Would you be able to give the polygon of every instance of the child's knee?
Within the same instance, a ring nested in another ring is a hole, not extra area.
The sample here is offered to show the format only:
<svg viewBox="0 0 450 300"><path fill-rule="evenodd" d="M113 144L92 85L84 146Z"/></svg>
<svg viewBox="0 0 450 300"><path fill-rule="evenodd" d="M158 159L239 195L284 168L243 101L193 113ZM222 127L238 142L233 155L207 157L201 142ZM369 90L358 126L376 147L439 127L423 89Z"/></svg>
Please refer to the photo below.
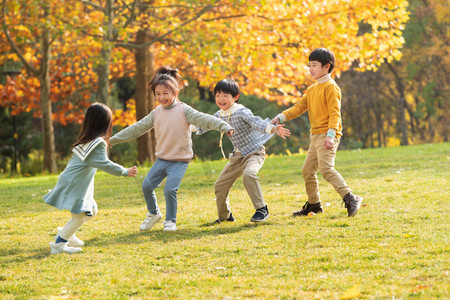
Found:
<svg viewBox="0 0 450 300"><path fill-rule="evenodd" d="M243 172L243 179L244 183L245 181L258 179L257 173L258 175L258 170L255 170L250 168L246 168Z"/></svg>
<svg viewBox="0 0 450 300"><path fill-rule="evenodd" d="M156 187L148 183L147 184L144 180L144 183L142 185L142 190L145 194L145 192L152 193Z"/></svg>
<svg viewBox="0 0 450 300"><path fill-rule="evenodd" d="M173 198L177 196L177 194L178 188L168 188L164 190L164 194L166 198L171 197L169 198Z"/></svg>

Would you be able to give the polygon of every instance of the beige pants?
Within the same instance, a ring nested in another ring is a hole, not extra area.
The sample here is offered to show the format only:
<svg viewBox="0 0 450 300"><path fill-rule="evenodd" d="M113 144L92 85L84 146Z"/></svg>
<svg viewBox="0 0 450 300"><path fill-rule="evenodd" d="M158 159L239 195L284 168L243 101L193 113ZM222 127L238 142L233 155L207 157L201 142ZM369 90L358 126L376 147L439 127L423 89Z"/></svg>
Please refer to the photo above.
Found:
<svg viewBox="0 0 450 300"><path fill-rule="evenodd" d="M342 198L351 191L342 176L334 169L334 163L337 149L339 145L340 139L335 138L334 143L334 147L331 149L325 149L324 144L326 135L311 135L311 141L302 171L308 197L308 201L311 205L320 202L319 185L317 175L317 171L319 171L325 179L332 185Z"/></svg>
<svg viewBox="0 0 450 300"><path fill-rule="evenodd" d="M215 183L215 187L216 201L219 219L222 220L229 218L231 210L229 200L228 198L229 192L235 181L243 174L243 183L245 188L253 203L254 208L257 209L261 208L265 206L261 188L257 174L263 165L265 158L265 150L263 146L254 152L244 157L238 152L234 153L230 155L230 160L221 173Z"/></svg>
<svg viewBox="0 0 450 300"><path fill-rule="evenodd" d="M73 214L72 212L72 219L71 219L66 223L61 231L59 236L65 240L69 240L78 230L83 224L91 219L97 214L98 210L97 206L94 207L94 208L91 216L87 216L85 213L77 214Z"/></svg>

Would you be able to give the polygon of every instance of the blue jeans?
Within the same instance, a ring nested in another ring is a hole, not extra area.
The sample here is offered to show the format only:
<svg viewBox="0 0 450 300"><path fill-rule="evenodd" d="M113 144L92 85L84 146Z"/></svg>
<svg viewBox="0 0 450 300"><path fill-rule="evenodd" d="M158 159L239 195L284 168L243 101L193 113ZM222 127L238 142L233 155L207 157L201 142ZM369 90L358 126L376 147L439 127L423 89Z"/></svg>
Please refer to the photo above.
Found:
<svg viewBox="0 0 450 300"><path fill-rule="evenodd" d="M159 186L166 176L167 178L164 189L164 193L166 202L166 221L171 220L176 223L177 203L177 192L180 186L183 177L187 170L189 162L169 161L158 158L151 168L143 182L142 189L148 210L152 214L157 214L159 210L156 197L154 190Z"/></svg>

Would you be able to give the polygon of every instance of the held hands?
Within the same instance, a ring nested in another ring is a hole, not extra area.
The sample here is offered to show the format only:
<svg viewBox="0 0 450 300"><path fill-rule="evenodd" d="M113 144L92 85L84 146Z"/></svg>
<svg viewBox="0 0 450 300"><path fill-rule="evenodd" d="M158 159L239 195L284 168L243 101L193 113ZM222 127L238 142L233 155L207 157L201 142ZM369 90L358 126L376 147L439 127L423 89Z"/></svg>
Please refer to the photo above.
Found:
<svg viewBox="0 0 450 300"><path fill-rule="evenodd" d="M276 125L272 130L272 132L273 132L279 136L284 139L287 139L284 137L289 137L291 134L290 130L286 128L284 128L285 124L278 124L280 125ZM278 117L277 117L272 120L272 123L275 119L279 121Z"/></svg>
<svg viewBox="0 0 450 300"><path fill-rule="evenodd" d="M271 124L278 124L280 121L277 115L276 117L275 117L271 120Z"/></svg>
<svg viewBox="0 0 450 300"><path fill-rule="evenodd" d="M225 132L225 133L227 137L231 137L234 133L234 131L235 130L231 129L227 132Z"/></svg>
<svg viewBox="0 0 450 300"><path fill-rule="evenodd" d="M334 139L328 136L326 136L324 143L324 145L325 149L329 150L333 148L334 146Z"/></svg>
<svg viewBox="0 0 450 300"><path fill-rule="evenodd" d="M138 170L136 166L135 166L128 168L128 177L136 177L136 175L138 172Z"/></svg>

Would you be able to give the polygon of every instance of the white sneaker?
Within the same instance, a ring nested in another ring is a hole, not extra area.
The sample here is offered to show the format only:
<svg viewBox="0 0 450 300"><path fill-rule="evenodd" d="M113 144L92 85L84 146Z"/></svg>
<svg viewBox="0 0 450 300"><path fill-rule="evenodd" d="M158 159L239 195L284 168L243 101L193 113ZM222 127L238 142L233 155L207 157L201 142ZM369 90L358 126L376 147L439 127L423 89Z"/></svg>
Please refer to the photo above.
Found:
<svg viewBox="0 0 450 300"><path fill-rule="evenodd" d="M175 231L177 230L176 223L171 220L166 220L163 222L164 226L162 230L165 231Z"/></svg>
<svg viewBox="0 0 450 300"><path fill-rule="evenodd" d="M84 242L80 239L74 235L68 240L68 246L73 247L82 247L84 244ZM60 236L60 232L62 231L63 227L57 227L57 234L55 238L56 240L57 236Z"/></svg>
<svg viewBox="0 0 450 300"><path fill-rule="evenodd" d="M72 254L83 251L82 250L82 249L78 247L70 247L68 246L68 242L64 243L56 243L50 242L51 254L58 254L65 253Z"/></svg>
<svg viewBox="0 0 450 300"><path fill-rule="evenodd" d="M150 230L154 225L162 219L162 215L158 210L158 213L156 214L152 214L148 213L147 212L146 217L142 224L141 224L139 229L142 231Z"/></svg>

